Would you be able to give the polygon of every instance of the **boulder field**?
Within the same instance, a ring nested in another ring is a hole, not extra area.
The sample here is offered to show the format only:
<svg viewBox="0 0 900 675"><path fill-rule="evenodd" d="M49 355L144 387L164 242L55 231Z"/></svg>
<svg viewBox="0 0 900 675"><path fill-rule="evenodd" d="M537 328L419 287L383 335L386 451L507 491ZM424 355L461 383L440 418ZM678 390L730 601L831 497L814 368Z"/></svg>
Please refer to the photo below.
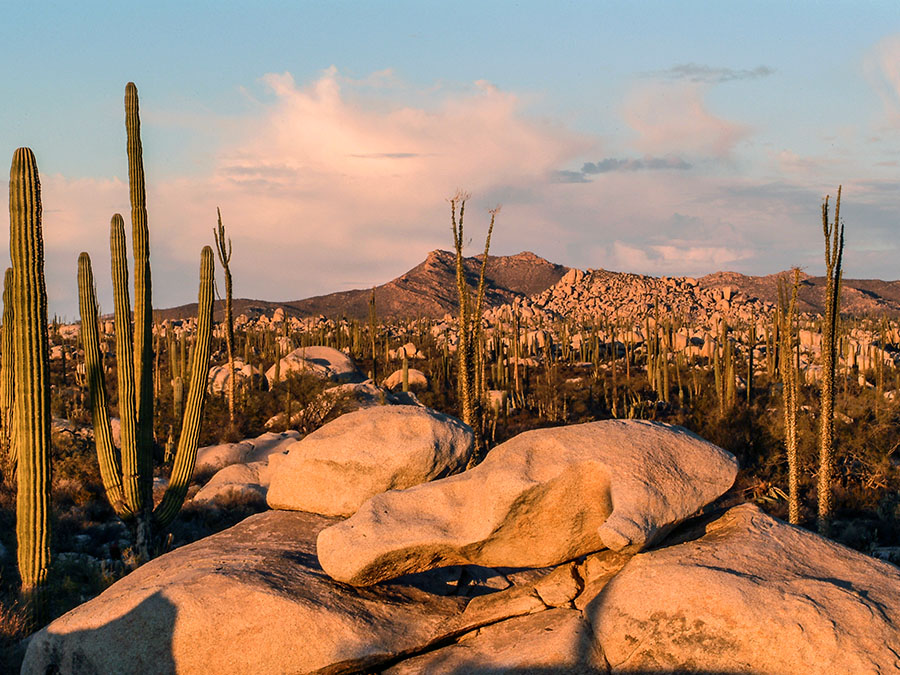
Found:
<svg viewBox="0 0 900 675"><path fill-rule="evenodd" d="M887 673L900 671L900 570L771 517L750 503L723 510L712 503L731 486L737 467L733 456L680 428L657 423L615 420L525 433L493 449L479 466L455 475L420 473L422 484L374 495L346 520L302 511L273 510L254 515L228 530L170 552L146 564L29 638L22 673L514 673ZM351 477L361 449L344 452L332 444L334 459ZM381 421L399 428L410 423L407 412ZM386 442L372 452L379 456L402 451ZM352 481L332 480L333 491ZM382 432L398 439L405 438L395 429ZM279 468L268 467L273 485Z"/></svg>

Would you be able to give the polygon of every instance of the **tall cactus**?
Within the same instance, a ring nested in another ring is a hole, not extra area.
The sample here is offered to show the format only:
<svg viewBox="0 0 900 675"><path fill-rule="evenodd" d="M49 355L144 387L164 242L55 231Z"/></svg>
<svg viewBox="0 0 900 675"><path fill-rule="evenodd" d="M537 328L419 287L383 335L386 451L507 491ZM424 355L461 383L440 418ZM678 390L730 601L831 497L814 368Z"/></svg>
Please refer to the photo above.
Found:
<svg viewBox="0 0 900 675"><path fill-rule="evenodd" d="M789 303L786 283L782 278L778 278L778 314L780 329L779 362L783 394L785 435L788 466L789 523L800 524L799 471L797 423L798 401L798 370L796 360L793 356L797 343L795 324L797 319L796 309L800 278L800 268L794 268L792 288Z"/></svg>
<svg viewBox="0 0 900 675"><path fill-rule="evenodd" d="M18 563L24 599L29 602L37 599L47 580L50 560L50 394L47 310L41 220L40 183L36 161L30 148L20 148L14 153L9 180L10 214L10 249L13 273L13 299L15 304L14 339L16 393L14 410L18 464L17 518Z"/></svg>
<svg viewBox="0 0 900 675"><path fill-rule="evenodd" d="M134 285L135 289L134 308L134 384L139 453L142 463L140 467L143 482L141 488L145 498L150 498L152 491L153 404L152 381L152 324L151 279L149 252L149 234L147 218L145 185L140 128L138 93L134 83L127 83L125 95L125 116L134 263Z"/></svg>
<svg viewBox="0 0 900 675"><path fill-rule="evenodd" d="M120 418L121 422L121 451L117 452L113 444L100 354L96 294L89 255L83 252L79 258L79 301L82 323L86 376L89 383L98 462L107 496L116 513L132 527L135 539L134 547L138 558L144 560L150 557L156 535L167 527L180 509L195 462L208 371L212 317L213 273L212 249L205 246L201 256L201 277L198 333L186 414L169 485L161 503L154 510L152 490L153 470L153 354L152 350L149 249L139 125L137 91L130 82L126 88L126 114L135 270L135 301L133 326L131 320L124 221L118 213L112 217L110 228Z"/></svg>
<svg viewBox="0 0 900 675"><path fill-rule="evenodd" d="M4 279L2 328L0 326L0 348L2 352L0 363L0 453L3 457L4 473L8 480L14 473L17 460L15 446L13 440L13 423L15 392L14 330L14 308L13 295L14 277L12 268L7 268Z"/></svg>

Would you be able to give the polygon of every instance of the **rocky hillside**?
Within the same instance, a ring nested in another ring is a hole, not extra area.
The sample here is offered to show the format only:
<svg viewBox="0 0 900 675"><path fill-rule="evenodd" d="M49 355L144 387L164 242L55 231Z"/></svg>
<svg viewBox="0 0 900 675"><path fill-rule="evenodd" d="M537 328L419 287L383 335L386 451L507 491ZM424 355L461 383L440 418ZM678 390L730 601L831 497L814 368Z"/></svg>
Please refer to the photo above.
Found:
<svg viewBox="0 0 900 675"><path fill-rule="evenodd" d="M399 277L375 288L377 315L382 318L413 318L417 317L438 318L457 311L455 255L449 251L435 250L428 254L426 260ZM489 256L486 272L487 288L485 303L487 308L509 303L518 297L524 298L541 292L553 285L568 271L567 267L549 262L529 251L510 256ZM371 289L358 289L286 302L276 302L242 299L234 300L234 315L246 314L250 319L264 314L269 316L280 306L287 316L322 316L367 319ZM157 320L185 318L196 315L196 303L154 312ZM473 287L477 285L481 264L481 256L465 258L467 280ZM217 302L215 307L217 318L221 317L223 303Z"/></svg>
<svg viewBox="0 0 900 675"><path fill-rule="evenodd" d="M842 311L857 316L886 314L892 316L900 316L900 281L885 281L869 279L844 279L841 302ZM785 272L764 276L748 276L732 272L717 272L698 279L699 285L706 289L718 289L731 288L733 292L773 303L777 302L777 281L779 277L791 279L791 272ZM820 313L824 310L825 277L814 277L801 272L801 285L798 297L800 312Z"/></svg>
<svg viewBox="0 0 900 675"><path fill-rule="evenodd" d="M791 279L790 271L759 277L730 272L718 272L696 279L684 277L658 277L603 270L578 271L547 261L529 251L510 256L488 256L486 310L497 312L503 306L527 307L544 310L550 317L577 314L642 317L659 303L660 313L677 312L687 319L705 318L715 311L742 319L770 311L778 300L778 278ZM438 318L457 311L454 253L437 250L429 253L425 261L399 277L375 288L378 317L383 318ZM252 319L282 309L286 317L319 316L364 319L368 316L368 305L371 289L358 289L286 302L239 299L234 302L235 316L243 314ZM900 282L865 279L843 279L842 312L856 316L900 316ZM825 278L802 274L798 308L801 312L820 313L824 304ZM186 318L195 315L196 303L154 312L157 320ZM474 288L481 268L480 256L465 259L467 279ZM221 318L223 304L216 302L217 318Z"/></svg>

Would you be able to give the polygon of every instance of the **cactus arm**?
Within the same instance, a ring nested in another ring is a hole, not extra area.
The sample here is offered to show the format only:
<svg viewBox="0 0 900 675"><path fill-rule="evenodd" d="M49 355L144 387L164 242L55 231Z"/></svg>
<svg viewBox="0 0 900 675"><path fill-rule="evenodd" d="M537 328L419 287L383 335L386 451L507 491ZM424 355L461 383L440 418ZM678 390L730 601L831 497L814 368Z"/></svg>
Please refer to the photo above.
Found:
<svg viewBox="0 0 900 675"><path fill-rule="evenodd" d="M121 465L125 499L129 510L136 514L145 508L148 503L141 491L141 453L146 450L138 445L137 434L138 427L135 384L135 362L126 356L132 353L133 341L128 283L128 267L125 240L124 221L121 215L115 213L110 222L110 242L112 266L112 279L114 294L114 312L115 334L117 361L118 393L118 404L120 421Z"/></svg>
<svg viewBox="0 0 900 675"><path fill-rule="evenodd" d="M149 255L149 235L147 218L145 184L141 142L138 94L134 83L127 83L125 96L127 147L134 261L135 304L134 309L134 390L139 464L138 469L142 502L146 504L152 503L152 480L153 468L152 451L153 439L152 330L151 275Z"/></svg>
<svg viewBox="0 0 900 675"><path fill-rule="evenodd" d="M201 254L200 285L198 307L198 324L191 373L191 381L183 423L169 484L161 502L154 511L154 520L158 527L165 528L171 523L181 508L195 465L199 439L201 422L207 387L211 341L214 285L214 265L212 249L206 245Z"/></svg>
<svg viewBox="0 0 900 675"><path fill-rule="evenodd" d="M10 235L10 251L14 273L16 386L15 409L16 440L19 450L17 505L17 551L23 594L28 598L46 584L50 561L50 397L47 315L47 299L45 286L39 174L33 152L27 148L20 148L15 151L11 167L9 187Z"/></svg>
<svg viewBox="0 0 900 675"><path fill-rule="evenodd" d="M132 514L126 506L121 478L121 469L117 453L113 443L99 343L98 314L95 289L90 258L86 252L79 255L78 265L79 306L81 319L81 330L85 356L85 378L88 384L96 449L101 476L107 498L117 515L123 518L129 518Z"/></svg>
<svg viewBox="0 0 900 675"><path fill-rule="evenodd" d="M7 268L4 279L2 329L0 329L0 349L2 349L2 361L0 361L0 425L2 425L2 451L6 454L5 463L6 468L10 473L14 473L17 459L13 435L14 427L13 423L15 384L14 338L13 328L14 314L13 285L13 268Z"/></svg>

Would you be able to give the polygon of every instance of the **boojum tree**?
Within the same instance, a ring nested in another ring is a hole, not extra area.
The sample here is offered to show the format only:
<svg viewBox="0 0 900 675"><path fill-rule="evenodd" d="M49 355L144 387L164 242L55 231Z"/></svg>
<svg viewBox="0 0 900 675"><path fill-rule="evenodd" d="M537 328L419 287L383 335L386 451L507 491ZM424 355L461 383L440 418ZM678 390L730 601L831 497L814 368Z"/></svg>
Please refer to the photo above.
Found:
<svg viewBox="0 0 900 675"><path fill-rule="evenodd" d="M482 324L486 271L491 238L496 216L499 211L499 207L490 211L491 218L486 237L475 300L473 301L466 276L463 254L464 240L464 220L465 206L469 195L459 192L450 199L451 209L451 222L456 258L456 277L459 305L458 336L457 356L458 360L458 393L462 420L473 428L475 436L475 451L472 463L478 463L483 459L485 452L483 434L484 424L481 373L483 356L482 343Z"/></svg>
<svg viewBox="0 0 900 675"><path fill-rule="evenodd" d="M820 392L819 449L818 498L818 526L820 533L827 534L833 515L833 478L835 470L834 432L835 381L840 310L840 295L842 275L842 258L844 242L844 225L840 218L841 190L839 185L835 202L833 222L829 220L829 196L822 203L822 221L825 244L825 263L826 273L825 306L822 333L822 372Z"/></svg>

